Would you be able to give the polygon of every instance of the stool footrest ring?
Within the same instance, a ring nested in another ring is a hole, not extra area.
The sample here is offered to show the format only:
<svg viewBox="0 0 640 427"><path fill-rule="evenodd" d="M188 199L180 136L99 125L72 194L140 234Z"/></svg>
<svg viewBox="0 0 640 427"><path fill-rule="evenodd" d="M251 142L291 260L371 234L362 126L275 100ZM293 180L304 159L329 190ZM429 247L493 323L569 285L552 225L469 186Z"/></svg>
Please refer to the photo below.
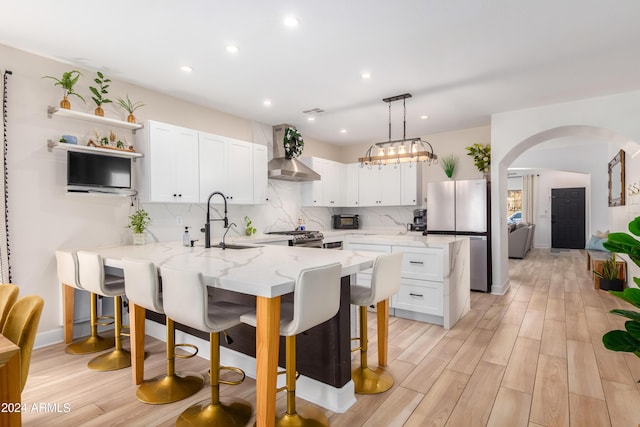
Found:
<svg viewBox="0 0 640 427"><path fill-rule="evenodd" d="M241 369L236 367L220 366L218 371L227 370L232 371L237 373L241 375L242 376L240 380L234 381L230 381L219 379L218 382L219 384L234 385L239 385L245 380L246 376L245 372ZM209 377L210 375L210 370L209 372Z"/></svg>
<svg viewBox="0 0 640 427"><path fill-rule="evenodd" d="M184 355L175 354L176 359L177 358L186 359L191 358L197 355L199 350L199 348L195 345L186 343L183 343L179 344L175 344L174 348L182 347L186 347L194 349L194 352L190 354Z"/></svg>

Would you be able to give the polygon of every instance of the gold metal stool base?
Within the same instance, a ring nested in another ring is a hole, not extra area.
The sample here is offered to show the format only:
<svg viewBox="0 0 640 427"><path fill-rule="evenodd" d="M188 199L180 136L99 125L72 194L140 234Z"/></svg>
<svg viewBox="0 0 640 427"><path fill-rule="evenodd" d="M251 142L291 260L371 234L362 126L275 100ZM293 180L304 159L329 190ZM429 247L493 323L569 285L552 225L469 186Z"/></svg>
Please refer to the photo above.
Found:
<svg viewBox="0 0 640 427"><path fill-rule="evenodd" d="M277 427L329 427L329 421L322 411L313 407L306 407L304 408L296 409L296 413L292 415L285 414L281 417L276 418L275 425Z"/></svg>
<svg viewBox="0 0 640 427"><path fill-rule="evenodd" d="M226 398L224 404L213 405L210 400L200 402L190 407L179 416L176 423L176 427L199 426L228 427L241 427L246 426L252 414L252 408L248 402L238 399Z"/></svg>
<svg viewBox="0 0 640 427"><path fill-rule="evenodd" d="M88 368L99 371L109 371L121 369L131 366L131 356L129 351L120 349L96 357L88 362Z"/></svg>
<svg viewBox="0 0 640 427"><path fill-rule="evenodd" d="M355 392L361 394L375 394L384 392L390 389L394 383L393 377L381 367L372 370L367 367L358 367L352 371L352 379L354 383Z"/></svg>
<svg viewBox="0 0 640 427"><path fill-rule="evenodd" d="M103 351L115 346L115 338L113 337L90 336L84 339L74 342L66 346L65 353L78 355L83 354L89 354Z"/></svg>
<svg viewBox="0 0 640 427"><path fill-rule="evenodd" d="M203 388L204 384L204 380L202 376L194 373L183 373L182 375L178 374L162 376L141 384L136 391L136 396L141 402L151 404L163 404L175 402L184 399L193 395Z"/></svg>

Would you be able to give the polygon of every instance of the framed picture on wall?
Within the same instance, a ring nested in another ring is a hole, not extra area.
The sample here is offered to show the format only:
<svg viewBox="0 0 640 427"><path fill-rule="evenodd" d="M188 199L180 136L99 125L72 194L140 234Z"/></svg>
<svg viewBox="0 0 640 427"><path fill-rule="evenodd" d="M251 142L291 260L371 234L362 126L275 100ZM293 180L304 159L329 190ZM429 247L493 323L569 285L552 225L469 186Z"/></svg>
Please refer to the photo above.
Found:
<svg viewBox="0 0 640 427"><path fill-rule="evenodd" d="M609 183L608 187L609 191L608 204L609 207L625 205L625 152L621 149L616 156L608 163L608 171Z"/></svg>

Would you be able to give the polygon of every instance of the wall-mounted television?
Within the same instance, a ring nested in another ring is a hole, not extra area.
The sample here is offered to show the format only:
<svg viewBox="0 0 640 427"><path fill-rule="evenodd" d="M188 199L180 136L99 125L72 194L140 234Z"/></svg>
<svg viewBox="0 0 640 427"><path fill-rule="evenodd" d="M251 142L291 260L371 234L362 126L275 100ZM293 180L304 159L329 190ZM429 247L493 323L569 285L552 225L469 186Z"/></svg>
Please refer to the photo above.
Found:
<svg viewBox="0 0 640 427"><path fill-rule="evenodd" d="M110 192L121 193L131 189L131 159L127 158L80 152L68 151L67 162L67 191L74 192Z"/></svg>

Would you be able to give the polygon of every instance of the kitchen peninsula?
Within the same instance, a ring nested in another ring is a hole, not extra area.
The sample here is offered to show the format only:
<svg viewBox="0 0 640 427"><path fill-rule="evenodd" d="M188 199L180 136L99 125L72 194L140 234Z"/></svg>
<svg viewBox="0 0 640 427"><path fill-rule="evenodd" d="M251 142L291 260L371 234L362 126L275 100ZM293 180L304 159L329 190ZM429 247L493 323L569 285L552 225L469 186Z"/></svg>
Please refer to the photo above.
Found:
<svg viewBox="0 0 640 427"><path fill-rule="evenodd" d="M208 286L215 288L256 297L257 321L255 340L256 414L259 426L270 425L275 417L276 369L278 358L280 297L293 292L295 280L302 269L340 262L342 266L342 288L348 297L349 277L357 272L371 267L376 257L375 253L352 251L338 251L276 246L257 246L244 249L226 249L197 247L184 247L180 242L167 242L135 246L122 246L89 249L104 257L105 268L122 269L122 259L128 257L153 261L158 267L165 266L201 272ZM139 307L130 307L131 318L132 369L135 383L141 382L143 375L144 347L144 310ZM335 389L336 395L324 405L335 411L344 411L355 401L352 382L347 380L347 384ZM350 372L349 332L333 337L339 341L335 346L340 360L338 368ZM348 331L349 313L348 307L349 303L347 299L341 302L341 309L337 316L342 325L337 326Z"/></svg>

